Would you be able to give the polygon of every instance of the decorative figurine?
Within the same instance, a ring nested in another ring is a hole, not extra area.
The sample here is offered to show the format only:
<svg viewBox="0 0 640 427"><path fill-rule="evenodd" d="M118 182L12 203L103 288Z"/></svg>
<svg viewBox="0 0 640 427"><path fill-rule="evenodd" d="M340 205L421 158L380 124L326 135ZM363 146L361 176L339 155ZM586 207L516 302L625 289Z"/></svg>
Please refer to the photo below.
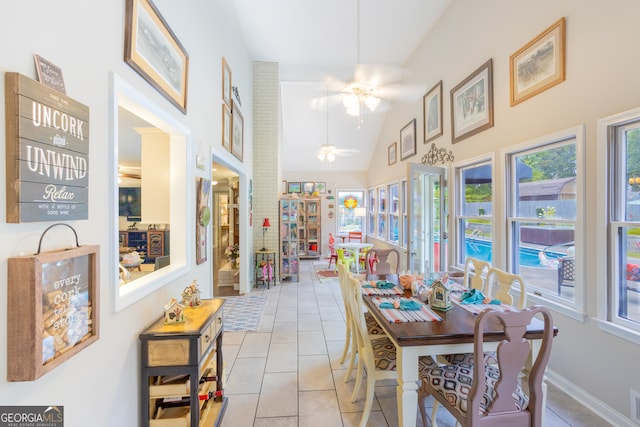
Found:
<svg viewBox="0 0 640 427"><path fill-rule="evenodd" d="M164 307L164 313L165 311L164 320L164 324L177 324L185 322L184 313L184 308L175 298L171 298L171 299Z"/></svg>
<svg viewBox="0 0 640 427"><path fill-rule="evenodd" d="M200 291L198 285L197 280L193 279L195 280L187 287L183 290L182 295L182 305L193 308L200 306L201 302L200 297Z"/></svg>
<svg viewBox="0 0 640 427"><path fill-rule="evenodd" d="M441 279L436 279L431 286L430 304L432 309L442 311L446 311L452 309L451 296L451 288L448 284L448 275L445 274Z"/></svg>

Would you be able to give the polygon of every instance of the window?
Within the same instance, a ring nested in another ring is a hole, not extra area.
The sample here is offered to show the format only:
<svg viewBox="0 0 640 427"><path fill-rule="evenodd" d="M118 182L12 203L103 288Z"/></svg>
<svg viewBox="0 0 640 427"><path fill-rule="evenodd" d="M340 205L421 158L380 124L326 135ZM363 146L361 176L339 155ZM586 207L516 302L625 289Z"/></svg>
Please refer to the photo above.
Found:
<svg viewBox="0 0 640 427"><path fill-rule="evenodd" d="M356 215L358 209L364 207L364 190L337 190L337 234L345 234L351 231L364 231L364 221L363 217Z"/></svg>
<svg viewBox="0 0 640 427"><path fill-rule="evenodd" d="M389 205L389 216L388 239L389 242L397 245L399 240L399 185L397 183L388 185Z"/></svg>
<svg viewBox="0 0 640 427"><path fill-rule="evenodd" d="M407 194L408 188L407 181L403 179L402 184L402 243L402 247L407 247L408 241L408 231L407 200Z"/></svg>
<svg viewBox="0 0 640 427"><path fill-rule="evenodd" d="M528 292L534 299L538 297L574 312L581 312L583 308L584 284L582 278L582 239L581 226L583 219L582 165L583 137L584 129L580 127L528 142L515 151L506 153L505 167L509 185L507 196L508 218L508 246L507 260L510 270L523 276L527 284Z"/></svg>
<svg viewBox="0 0 640 427"><path fill-rule="evenodd" d="M368 189L368 220L367 235L374 237L375 235L375 207L376 209L375 200L375 189Z"/></svg>
<svg viewBox="0 0 640 427"><path fill-rule="evenodd" d="M385 233L386 215L386 193L384 187L380 187L378 190L378 198L377 221L377 237L384 240L386 235Z"/></svg>
<svg viewBox="0 0 640 427"><path fill-rule="evenodd" d="M456 168L456 179L459 197L457 203L456 210L457 214L456 221L457 228L456 233L458 237L456 248L456 257L458 265L464 265L466 257L471 257L487 261L492 261L492 224L493 202L492 163L488 161L482 161Z"/></svg>
<svg viewBox="0 0 640 427"><path fill-rule="evenodd" d="M602 197L607 199L598 201L600 205L609 207L605 214L608 235L606 241L607 264L603 264L606 274L601 282L606 284L606 291L600 295L599 316L607 321L633 331L640 332L640 109L600 121L599 126L602 141L598 141L598 146L602 145L606 153L598 152L598 159L607 165L603 169L606 176L603 180L608 186Z"/></svg>

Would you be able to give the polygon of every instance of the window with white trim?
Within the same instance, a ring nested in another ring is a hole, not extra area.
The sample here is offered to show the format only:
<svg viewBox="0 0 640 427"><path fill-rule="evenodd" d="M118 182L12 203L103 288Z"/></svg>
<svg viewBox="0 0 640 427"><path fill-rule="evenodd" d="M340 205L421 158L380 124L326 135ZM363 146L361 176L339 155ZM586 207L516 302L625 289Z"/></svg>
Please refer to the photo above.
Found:
<svg viewBox="0 0 640 427"><path fill-rule="evenodd" d="M505 167L508 185L507 197L508 247L507 260L510 271L520 274L525 280L528 292L534 299L538 297L553 302L556 306L583 312L584 284L582 277L583 207L582 161L584 127L578 127L534 140L520 146L514 151L506 152Z"/></svg>
<svg viewBox="0 0 640 427"><path fill-rule="evenodd" d="M608 265L607 278L607 294L610 302L606 320L635 331L640 331L640 114L620 118L607 126L607 141L598 141L606 145L607 154L605 158L609 159L606 170L609 191L605 192L608 196L607 228L609 232L607 240Z"/></svg>
<svg viewBox="0 0 640 427"><path fill-rule="evenodd" d="M375 211L376 207L375 200L375 195L376 189L368 189L368 202L367 209L368 207L367 220L367 234L372 237L376 236L375 235Z"/></svg>
<svg viewBox="0 0 640 427"><path fill-rule="evenodd" d="M377 237L382 240L384 240L386 236L386 224L387 220L386 201L386 191L385 187L378 187L378 198L377 221Z"/></svg>
<svg viewBox="0 0 640 427"><path fill-rule="evenodd" d="M493 186L492 179L493 164L489 161L479 161L456 168L456 179L459 196L456 200L456 232L457 240L455 250L458 266L464 265L466 258L471 257L487 261L492 261L493 248L492 243Z"/></svg>
<svg viewBox="0 0 640 427"><path fill-rule="evenodd" d="M399 241L399 212L400 208L399 203L400 203L399 196L399 187L398 183L388 185L389 209L389 214L388 241L393 244L397 245Z"/></svg>

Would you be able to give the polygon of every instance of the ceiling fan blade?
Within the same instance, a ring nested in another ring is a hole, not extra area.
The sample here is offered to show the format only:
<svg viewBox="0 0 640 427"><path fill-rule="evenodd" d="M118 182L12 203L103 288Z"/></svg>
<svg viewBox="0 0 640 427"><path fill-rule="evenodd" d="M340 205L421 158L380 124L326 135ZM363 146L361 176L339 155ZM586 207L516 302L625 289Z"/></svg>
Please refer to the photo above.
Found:
<svg viewBox="0 0 640 427"><path fill-rule="evenodd" d="M369 85L373 87L394 84L402 82L407 72L402 68L397 66L380 64L357 64L355 69L354 78L355 82Z"/></svg>

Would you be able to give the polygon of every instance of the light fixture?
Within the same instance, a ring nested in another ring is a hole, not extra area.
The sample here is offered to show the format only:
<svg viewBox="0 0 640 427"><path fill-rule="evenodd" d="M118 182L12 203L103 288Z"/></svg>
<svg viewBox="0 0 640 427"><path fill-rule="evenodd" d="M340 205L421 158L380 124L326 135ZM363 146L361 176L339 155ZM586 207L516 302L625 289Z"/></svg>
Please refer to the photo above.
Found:
<svg viewBox="0 0 640 427"><path fill-rule="evenodd" d="M262 228L263 226L263 246L261 250L262 251L267 251L267 249L265 243L265 235L271 225L269 219L270 218L264 218Z"/></svg>
<svg viewBox="0 0 640 427"><path fill-rule="evenodd" d="M328 88L325 96L326 118L326 143L322 145L319 152L317 157L320 161L324 161L325 159L329 162L333 162L335 159L335 151L336 147L329 144L329 117L328 94Z"/></svg>

